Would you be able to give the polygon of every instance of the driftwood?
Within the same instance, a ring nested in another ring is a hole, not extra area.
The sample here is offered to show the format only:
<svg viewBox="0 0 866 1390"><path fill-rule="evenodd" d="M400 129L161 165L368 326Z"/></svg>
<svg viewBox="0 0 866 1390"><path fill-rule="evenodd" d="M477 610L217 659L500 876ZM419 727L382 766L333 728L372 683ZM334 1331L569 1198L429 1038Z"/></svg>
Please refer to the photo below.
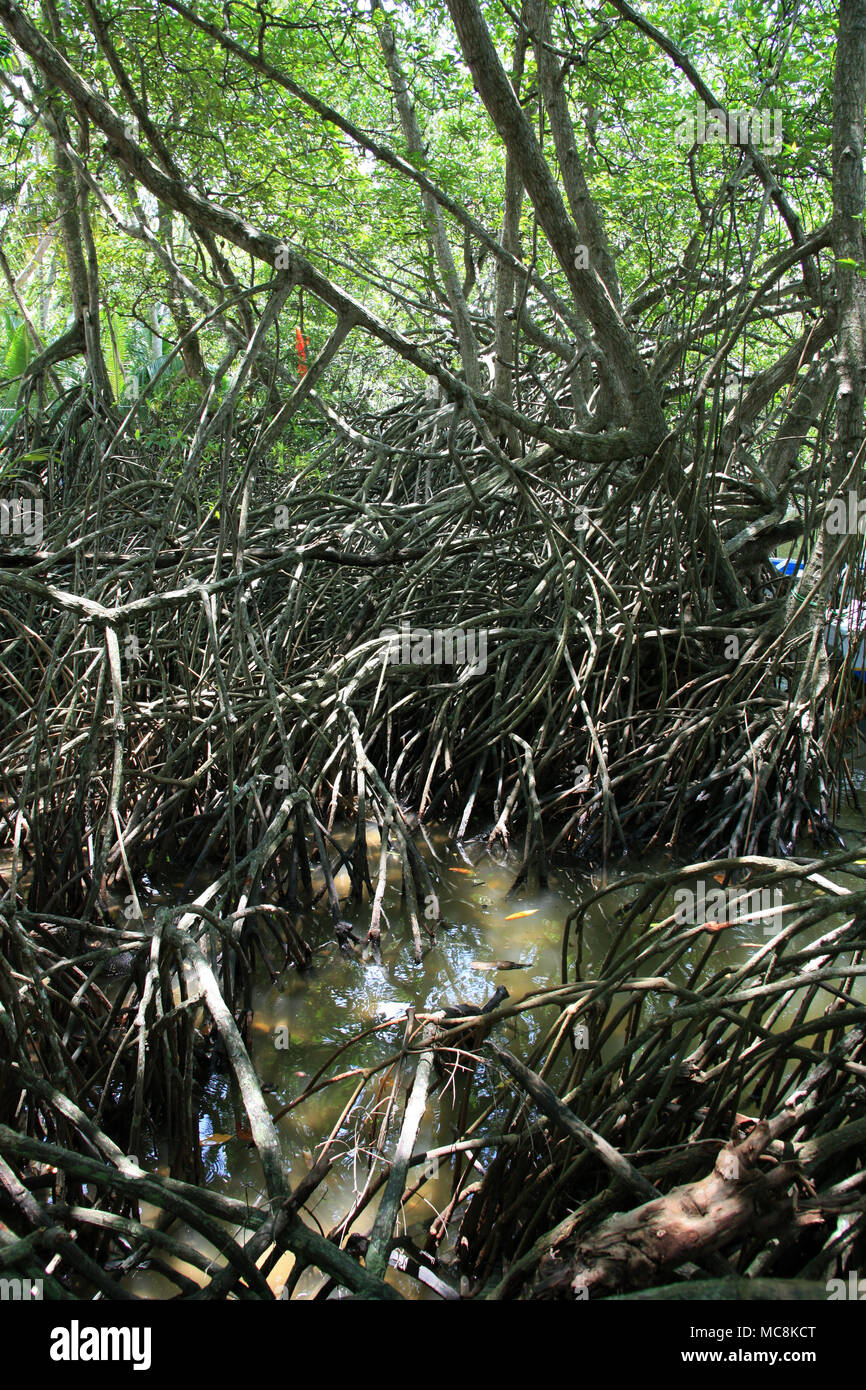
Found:
<svg viewBox="0 0 866 1390"><path fill-rule="evenodd" d="M634 881L614 882L598 892L614 929L607 959L591 979L580 968L580 935L589 897L566 925L564 981L514 1001L500 987L483 1007L459 1006L412 1019L389 1019L358 1036L404 1029L404 1043L372 1067L354 1065L347 1041L290 1102L271 1113L209 958L229 953L237 925L199 903L159 915L157 929L94 927L96 945L81 942L76 965L64 957L56 933L23 909L5 927L0 979L5 1055L1 1093L31 1117L39 1138L0 1128L6 1198L0 1266L32 1273L48 1255L60 1257L50 1285L63 1297L70 1276L109 1297L123 1274L147 1264L174 1280L181 1297L273 1297L267 1277L285 1249L297 1257L283 1296L290 1296L305 1268L322 1271L321 1297L341 1286L363 1298L396 1297L381 1277L399 1247L407 1272L444 1297L603 1298L636 1291L707 1285L732 1290L744 1279L765 1290L793 1281L787 1297L856 1268L862 1256L866 1184L859 1160L866 1124L866 1007L857 1002L866 918L866 882L854 849L817 861L712 861L716 873L781 886L785 910L736 971L717 967L724 936L712 923L680 923L665 907L677 887L708 871L703 864ZM195 1074L204 1026L217 1030L235 1079L250 1141L258 1146L270 1192L258 1207L230 1201L189 1182L144 1172L127 1148L134 1127L169 1122L180 1147L195 1141ZM286 1192L280 1120L322 1090L349 1079L353 1089L303 1184ZM367 1178L353 1203L325 1238L308 1227L303 1212L365 1114L370 1132ZM427 1180L433 1158L453 1169L452 1198L431 1220L426 1252L401 1233L401 1210ZM426 1152L413 1151L421 1115L453 1073L463 1088L455 1139ZM134 957L146 944L150 968L129 976L113 1006L93 983L115 950ZM545 1021L528 1064L504 1047L495 1031L503 1020L530 1013ZM180 1219L219 1251L216 1267L170 1229ZM197 970L177 1005L168 991L187 958ZM160 1080L163 1047L184 1065L168 1091ZM381 1194L370 1237L346 1236ZM513 1101L489 1095L490 1077L505 1075ZM162 1209L155 1228L140 1221L141 1201ZM141 1017L150 1031L143 1073L138 1042ZM190 1265L204 1285L173 1269L171 1259ZM226 1220L249 1232L242 1240L225 1229ZM407 1095L407 1066L418 1061Z"/></svg>
<svg viewBox="0 0 866 1390"><path fill-rule="evenodd" d="M794 1165L777 1164L764 1173L755 1169L769 1137L769 1126L759 1124L743 1144L723 1148L711 1173L700 1181L675 1188L670 1193L602 1223L587 1239L579 1241L566 1260L561 1254L551 1254L542 1260L527 1296L544 1299L560 1297L586 1298L653 1286L678 1267L740 1240L756 1220L771 1212L774 1226L781 1227L789 1221L795 1205L790 1191L798 1171Z"/></svg>

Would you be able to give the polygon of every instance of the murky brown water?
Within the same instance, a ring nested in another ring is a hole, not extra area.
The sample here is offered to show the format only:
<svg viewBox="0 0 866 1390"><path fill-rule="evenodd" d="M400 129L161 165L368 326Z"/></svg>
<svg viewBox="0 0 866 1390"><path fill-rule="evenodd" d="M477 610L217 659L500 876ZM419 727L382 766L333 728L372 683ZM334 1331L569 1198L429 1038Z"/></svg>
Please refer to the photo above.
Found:
<svg viewBox="0 0 866 1390"><path fill-rule="evenodd" d="M381 964L349 958L335 945L328 914L311 914L302 926L315 952L313 965L302 974L289 967L275 984L260 966L254 997L252 1057L274 1112L300 1095L335 1050L365 1029L395 1021L354 1045L346 1055L346 1068L374 1065L399 1049L407 1006L426 1011L463 1001L481 1006L501 983L515 1002L541 987L559 984L563 923L581 899L602 886L601 876L563 866L552 871L547 890L523 889L510 896L519 857L491 857L481 843L457 849L447 843L444 832L428 829L428 860L437 882L444 917L436 942L416 966L399 902L400 859L392 854L383 917ZM264 1191L255 1148L235 1133L243 1114L236 1109L229 1076L214 1072L202 1098L200 1132L207 1183L230 1196L257 1202ZM318 1147L331 1135L357 1083L351 1077L309 1097L279 1122L290 1182L297 1184L314 1160ZM325 1232L341 1220L367 1181L368 1114L356 1112L339 1132L336 1161L307 1210ZM584 931L584 971L591 976L610 945L612 928L606 915L616 906L610 898L590 911ZM736 969L761 943L760 928L745 922L728 929L716 948L714 967ZM415 1151L451 1142L455 1138L448 1096L441 1092L426 1114ZM406 1228L448 1203L451 1171L444 1168L406 1207ZM550 1012L538 1010L502 1025L503 1041L518 1055L526 1056ZM160 1276L143 1269L127 1281L134 1292L158 1298L172 1295L171 1285ZM612 879L673 867L670 855L620 863ZM866 817L849 808L840 825L850 846L866 840ZM473 1087L474 1106L495 1098L496 1080L480 1066ZM682 958L674 975L684 981L705 946L697 941ZM285 1256L270 1274L269 1285L279 1293L291 1267L292 1256ZM374 1199L352 1228L368 1234L377 1209ZM392 1269L388 1276L405 1293L417 1298L418 1286ZM347 914L361 934L370 917L366 900L361 911ZM294 1296L307 1294L321 1283L321 1275L305 1276ZM207 1249L193 1232L178 1229L179 1238ZM866 758L854 774L857 785L866 788ZM835 872L834 878L849 887L862 887L862 882ZM188 1266L180 1266L189 1277L202 1282L202 1274ZM371 832L371 848L378 848L377 835Z"/></svg>

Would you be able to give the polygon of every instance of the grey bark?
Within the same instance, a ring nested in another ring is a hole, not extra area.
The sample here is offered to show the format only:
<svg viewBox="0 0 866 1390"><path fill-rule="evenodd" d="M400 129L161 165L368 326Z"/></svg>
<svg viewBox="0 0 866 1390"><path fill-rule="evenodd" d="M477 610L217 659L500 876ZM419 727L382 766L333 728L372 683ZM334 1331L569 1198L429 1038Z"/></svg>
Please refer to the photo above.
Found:
<svg viewBox="0 0 866 1390"><path fill-rule="evenodd" d="M622 308L619 280L601 216L590 194L577 148L563 80L563 73L551 48L550 10L546 0L525 0L524 15L531 32L539 79L539 86L548 117L562 179L572 216L582 241L590 251L590 258L618 311Z"/></svg>
<svg viewBox="0 0 866 1390"><path fill-rule="evenodd" d="M466 381L474 390L480 386L479 352L469 310L456 268L441 208L430 192L422 189L421 197L429 241L440 273L453 319ZM394 96L409 156L424 157L426 149L409 86L397 50L394 34L379 0L372 0L372 10L380 45Z"/></svg>
<svg viewBox="0 0 866 1390"><path fill-rule="evenodd" d="M581 242L535 134L516 97L500 61L477 0L447 0L465 60L473 75L475 86L507 150L512 153L522 181L538 215L539 222L567 280L576 307L593 325L615 386L630 409L632 423L642 438L642 451L653 451L665 434L662 410L634 341L594 267L582 268L576 257Z"/></svg>
<svg viewBox="0 0 866 1390"><path fill-rule="evenodd" d="M518 331L514 312L518 278L509 262L497 264L495 308L495 354L493 391L497 398L511 405L514 400L514 373L518 344ZM505 184L503 218L501 240L504 247L517 259L521 259L520 236L520 222L524 191L513 154L506 152ZM525 58L526 40L524 32L520 31L516 39L512 81L515 94L519 95Z"/></svg>

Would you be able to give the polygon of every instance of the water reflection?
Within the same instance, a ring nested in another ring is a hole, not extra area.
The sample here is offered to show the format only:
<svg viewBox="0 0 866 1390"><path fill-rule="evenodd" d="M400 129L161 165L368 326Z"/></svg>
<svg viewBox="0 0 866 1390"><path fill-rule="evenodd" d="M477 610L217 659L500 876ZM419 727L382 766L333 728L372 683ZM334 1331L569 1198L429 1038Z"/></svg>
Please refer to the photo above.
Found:
<svg viewBox="0 0 866 1390"><path fill-rule="evenodd" d="M334 941L331 920L324 911L311 912L298 924L314 950L313 964L303 974L290 967L274 982L262 967L254 989L251 1053L274 1114L298 1099L338 1048L366 1029L369 1034L346 1051L335 1069L352 1074L304 1099L278 1122L290 1182L294 1186L303 1178L326 1140L335 1135L333 1168L306 1210L324 1233L340 1221L368 1180L369 1150L381 1121L381 1111L361 1109L339 1123L358 1083L357 1068L373 1068L399 1051L407 1007L424 1012L464 1002L480 1008L499 984L506 987L513 1003L560 982L563 924L570 913L602 885L599 877L574 868L557 867L543 890L535 886L511 892L519 865L517 857L491 857L480 843L460 851L449 847L444 834L428 831L431 865L445 920L417 965L400 900L399 859L394 855L385 897L380 961L344 954ZM237 1129L244 1119L230 1077L214 1071L202 1096L200 1135L206 1183L236 1198L260 1202L264 1187L256 1150ZM595 978L619 929L616 906L635 900L641 885L632 885L588 909L582 933L583 977ZM733 924L715 939L710 974L734 971L766 943L761 924ZM447 1144L456 1136L453 1088L444 1088L428 1109L415 1150ZM502 1040L524 1058L555 1016L553 1005L502 1024ZM448 1204L452 1175L445 1165L405 1207L405 1221L410 1227ZM481 1063L473 1079L471 1115L487 1102L507 1107L513 1093ZM668 976L675 984L688 985L709 944L706 932L693 937ZM670 854L619 864L610 881L672 868ZM128 1281L134 1291L162 1297L159 1277L142 1270ZM645 1019L677 1010L677 997L660 993L647 1000ZM268 1278L278 1292L292 1266L292 1256L283 1257ZM602 1053L609 1058L623 1045L624 1021L609 1036ZM374 1199L352 1228L368 1234L377 1209ZM786 902L815 895L815 885L786 886ZM370 918L368 902L350 918L360 938ZM294 1296L309 1294L322 1282L320 1274L305 1275ZM654 975L658 957L650 953L640 967L643 976ZM863 821L852 815L848 834L863 839ZM655 915L658 920L676 910L672 893ZM417 1286L391 1270L388 1278L417 1294ZM808 1017L822 1013L827 1000L819 993ZM860 886L855 877L837 873L833 877L850 887ZM783 1028L797 1010L794 1003L777 1023ZM627 996L617 994L611 1003L614 1015ZM832 924L825 920L811 935L825 934ZM474 1157L481 1167L489 1160L482 1149ZM197 1271L185 1268L191 1279L203 1279ZM854 992L863 998L862 981Z"/></svg>

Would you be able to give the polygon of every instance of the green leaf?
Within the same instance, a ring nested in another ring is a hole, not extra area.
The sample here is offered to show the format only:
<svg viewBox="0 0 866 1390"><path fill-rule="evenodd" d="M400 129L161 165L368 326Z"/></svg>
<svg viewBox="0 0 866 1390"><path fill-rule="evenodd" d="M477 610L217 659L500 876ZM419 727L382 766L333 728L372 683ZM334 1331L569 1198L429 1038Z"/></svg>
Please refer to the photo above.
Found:
<svg viewBox="0 0 866 1390"><path fill-rule="evenodd" d="M24 372L32 356L32 344L25 325L21 324L14 333L10 342L5 356L4 367L4 376L11 378L20 377Z"/></svg>

